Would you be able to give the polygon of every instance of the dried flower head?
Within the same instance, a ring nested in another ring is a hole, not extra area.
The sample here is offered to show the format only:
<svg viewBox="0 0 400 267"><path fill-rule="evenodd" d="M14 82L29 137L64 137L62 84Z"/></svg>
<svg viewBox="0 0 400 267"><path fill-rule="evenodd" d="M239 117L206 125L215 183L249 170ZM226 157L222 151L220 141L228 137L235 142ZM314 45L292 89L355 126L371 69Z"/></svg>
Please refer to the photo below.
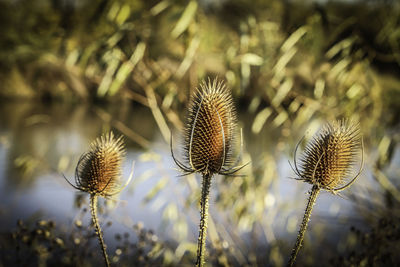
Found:
<svg viewBox="0 0 400 267"><path fill-rule="evenodd" d="M357 175L350 180L349 177L351 173L352 167L356 162L360 148L363 156L363 148L359 125L352 123L347 120L341 120L324 126L318 134L314 136L312 140L308 143L302 156L298 167L296 161L296 150L295 153L295 171L299 179L326 190L336 192L344 189L351 185L362 171L363 160L359 171Z"/></svg>
<svg viewBox="0 0 400 267"><path fill-rule="evenodd" d="M189 173L197 172L215 174L215 173L228 175L238 170L234 166L233 156L236 122L236 114L231 94L223 82L215 79L211 82L209 79L208 82L203 81L195 91L191 98L189 106L189 112L185 128L184 152L186 161L189 165L189 168L174 158L176 163L184 172Z"/></svg>
<svg viewBox="0 0 400 267"><path fill-rule="evenodd" d="M88 193L105 197L113 195L121 191L120 180L122 162L126 152L122 137L115 138L113 133L109 132L108 134L103 135L95 140L90 146L90 150L86 153L82 155L78 162L75 172L75 180L76 186L71 184L75 188Z"/></svg>

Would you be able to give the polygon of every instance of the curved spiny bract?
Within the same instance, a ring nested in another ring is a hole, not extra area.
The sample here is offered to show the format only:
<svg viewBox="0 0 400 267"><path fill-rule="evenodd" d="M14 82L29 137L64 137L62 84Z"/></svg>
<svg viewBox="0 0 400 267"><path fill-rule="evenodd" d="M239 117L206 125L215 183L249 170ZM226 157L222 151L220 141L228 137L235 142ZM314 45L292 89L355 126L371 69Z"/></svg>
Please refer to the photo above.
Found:
<svg viewBox="0 0 400 267"><path fill-rule="evenodd" d="M301 247L314 204L321 189L336 193L348 187L355 181L362 171L363 165L363 147L358 124L354 124L346 120L342 120L327 125L316 135L312 139L307 145L300 160L299 166L296 161L296 154L299 143L296 147L294 158L294 170L300 179L313 185L299 231L295 245L293 249L287 266L293 266L296 260L297 255ZM361 165L357 175L348 181L352 167L356 163L358 151L361 147Z"/></svg>
<svg viewBox="0 0 400 267"><path fill-rule="evenodd" d="M325 126L318 134L314 136L312 140L306 147L301 158L297 175L303 180L313 185L317 185L322 189L330 191L335 191L338 187L342 186L348 182L352 167L356 162L357 156L361 147L361 139L359 125L350 122L346 120L341 120Z"/></svg>
<svg viewBox="0 0 400 267"><path fill-rule="evenodd" d="M234 163L232 156L233 152L236 120L236 114L231 94L223 82L215 79L213 81L203 82L200 85L195 91L191 98L189 108L189 112L185 129L185 157L190 167L188 169L193 172L208 173L214 174L219 173L223 174L224 169L225 169Z"/></svg>
<svg viewBox="0 0 400 267"><path fill-rule="evenodd" d="M111 132L96 139L90 146L90 150L86 153L82 155L78 162L75 172L75 186L64 176L67 182L75 188L90 194L90 206L93 223L98 237L100 246L102 250L104 260L107 267L109 267L110 263L108 258L101 228L97 216L97 197L99 196L108 197L118 193L122 190L120 182L122 162L126 152L122 137L115 138L113 133ZM128 184L132 176L132 172L127 182Z"/></svg>
<svg viewBox="0 0 400 267"><path fill-rule="evenodd" d="M76 167L75 178L78 189L88 192L88 193L107 197L119 192L120 186L121 168L123 159L126 153L125 147L123 142L122 137L115 138L113 133L111 132L98 138L90 145L90 149L87 153L83 154Z"/></svg>
<svg viewBox="0 0 400 267"><path fill-rule="evenodd" d="M243 167L236 167L236 161L233 157L236 116L231 94L223 82L215 79L212 81L202 82L192 95L190 100L189 109L185 130L184 149L187 166L175 158L172 148L172 138L171 141L171 152L173 159L179 168L186 174L197 172L202 174L203 179L200 206L200 219L196 266L202 267L205 263L206 242L208 218L209 193L213 174L231 175Z"/></svg>

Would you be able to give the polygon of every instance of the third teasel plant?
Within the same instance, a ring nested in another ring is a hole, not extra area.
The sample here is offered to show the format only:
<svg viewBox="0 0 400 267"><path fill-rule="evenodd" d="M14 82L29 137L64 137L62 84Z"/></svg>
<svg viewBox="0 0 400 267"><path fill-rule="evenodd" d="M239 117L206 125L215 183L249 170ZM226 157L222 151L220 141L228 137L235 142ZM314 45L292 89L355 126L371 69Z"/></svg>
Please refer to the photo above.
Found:
<svg viewBox="0 0 400 267"><path fill-rule="evenodd" d="M298 177L296 179L309 183L312 187L303 219L300 228L295 245L292 251L288 266L293 266L297 255L301 247L306 229L310 218L313 206L315 203L320 190L325 190L335 194L347 188L353 184L359 176L363 168L364 161L363 154L363 144L359 125L344 119L336 122L326 124L319 133L314 136L311 141L307 144L298 164L296 158L297 149L301 141L297 144L294 154L294 166L293 170ZM359 153L361 153L361 163L358 172L351 178L352 169L357 162Z"/></svg>
<svg viewBox="0 0 400 267"><path fill-rule="evenodd" d="M121 186L121 171L122 163L126 153L125 146L123 142L122 136L116 138L112 132L107 133L109 134L105 134L91 143L89 151L83 154L78 161L75 171L75 185L70 182L64 177L68 183L76 189L90 194L90 207L92 220L102 251L106 267L110 265L100 225L98 221L97 212L97 205L98 197L110 198L115 195L121 192L124 187L126 187L132 178L133 174L133 169L125 185Z"/></svg>
<svg viewBox="0 0 400 267"><path fill-rule="evenodd" d="M175 158L171 147L172 157L179 168L186 174L199 173L202 175L202 187L200 205L200 221L198 242L196 266L204 266L205 260L205 249L208 219L209 194L212 176L216 174L227 175L233 174L244 166L236 166L238 162L233 159L236 128L236 113L231 94L224 82L214 79L213 81L203 82L196 89L190 99L189 110L184 131L184 152L186 164L179 161Z"/></svg>

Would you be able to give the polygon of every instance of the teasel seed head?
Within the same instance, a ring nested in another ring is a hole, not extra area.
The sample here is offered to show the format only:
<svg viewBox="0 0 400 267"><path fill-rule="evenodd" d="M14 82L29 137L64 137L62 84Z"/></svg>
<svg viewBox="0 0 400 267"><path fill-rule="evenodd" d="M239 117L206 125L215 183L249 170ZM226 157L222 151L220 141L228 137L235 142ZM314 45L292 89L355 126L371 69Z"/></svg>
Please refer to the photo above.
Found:
<svg viewBox="0 0 400 267"><path fill-rule="evenodd" d="M172 151L172 155L177 165L186 173L198 172L204 174L219 174L230 175L242 167L235 167L235 162L233 158L235 143L236 123L236 113L231 94L224 82L217 79L211 81L210 78L207 82L203 81L198 88L196 88L190 100L189 109L184 132L184 153L186 162L189 167L182 163L176 160Z"/></svg>
<svg viewBox="0 0 400 267"><path fill-rule="evenodd" d="M343 190L352 184L361 173L363 166L363 146L359 125L344 119L336 122L326 124L312 139L307 145L300 160L299 167L296 161L296 150L294 162L295 166L294 172L298 175L299 179L329 191L336 192ZM359 171L355 177L348 179L352 171L352 167L356 164L360 150L362 159Z"/></svg>
<svg viewBox="0 0 400 267"><path fill-rule="evenodd" d="M66 179L73 187L82 191L92 194L107 197L117 194L122 190L120 184L121 170L122 162L126 153L125 146L123 142L122 136L116 138L112 132L107 133L109 134L105 134L91 143L89 151L83 154L79 160L75 172L75 181L76 185L73 185ZM129 179L131 179L132 173Z"/></svg>

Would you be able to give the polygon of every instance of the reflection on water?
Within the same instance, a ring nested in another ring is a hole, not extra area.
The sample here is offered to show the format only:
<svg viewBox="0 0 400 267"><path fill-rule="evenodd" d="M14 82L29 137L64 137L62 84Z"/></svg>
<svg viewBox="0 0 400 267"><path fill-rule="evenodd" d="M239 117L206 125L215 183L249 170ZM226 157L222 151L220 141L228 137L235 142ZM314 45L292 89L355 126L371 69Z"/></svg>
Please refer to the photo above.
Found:
<svg viewBox="0 0 400 267"><path fill-rule="evenodd" d="M0 231L6 231L14 227L17 220L52 219L64 225L71 225L88 202L88 197L70 187L62 177L62 172L73 181L74 169L80 155L87 150L89 143L103 132L111 129L110 123L98 116L98 109L88 105L40 104L23 102L19 103L3 103L0 107L0 211L1 216ZM293 241L305 204L309 185L289 178L295 176L288 164L294 147L302 134L284 135L285 129L265 129L257 136L246 130L251 128L250 121L243 113L241 123L244 130L245 146L244 162L251 160L251 164L243 171L244 177L216 177L212 185L211 198L211 208L210 239L221 239L224 246L234 246L238 254L246 258L246 253L264 253L260 249L277 240ZM131 129L138 135L151 142L147 150L126 137L128 151L123 171L124 178L129 177L132 161L136 162L133 181L121 194L118 201L108 201L107 213L102 215L104 221L112 221L113 225L105 231L105 237L112 247L113 236L124 231L140 221L147 229L154 229L161 239L169 240L174 247L181 242L196 242L198 218L199 178L193 175L180 177L170 156L168 144L163 141L150 111L146 108L126 105L112 106L103 110ZM342 242L350 225L361 225L363 220L347 194L341 197L323 192L317 202L312 219L312 230L318 232L329 231L329 235L318 235L312 236L329 242ZM351 190L356 195L361 195L368 191L373 182L367 168L364 174ZM304 126L315 130L319 122ZM89 217L87 213L82 219L89 224ZM290 245L280 248L287 254Z"/></svg>

